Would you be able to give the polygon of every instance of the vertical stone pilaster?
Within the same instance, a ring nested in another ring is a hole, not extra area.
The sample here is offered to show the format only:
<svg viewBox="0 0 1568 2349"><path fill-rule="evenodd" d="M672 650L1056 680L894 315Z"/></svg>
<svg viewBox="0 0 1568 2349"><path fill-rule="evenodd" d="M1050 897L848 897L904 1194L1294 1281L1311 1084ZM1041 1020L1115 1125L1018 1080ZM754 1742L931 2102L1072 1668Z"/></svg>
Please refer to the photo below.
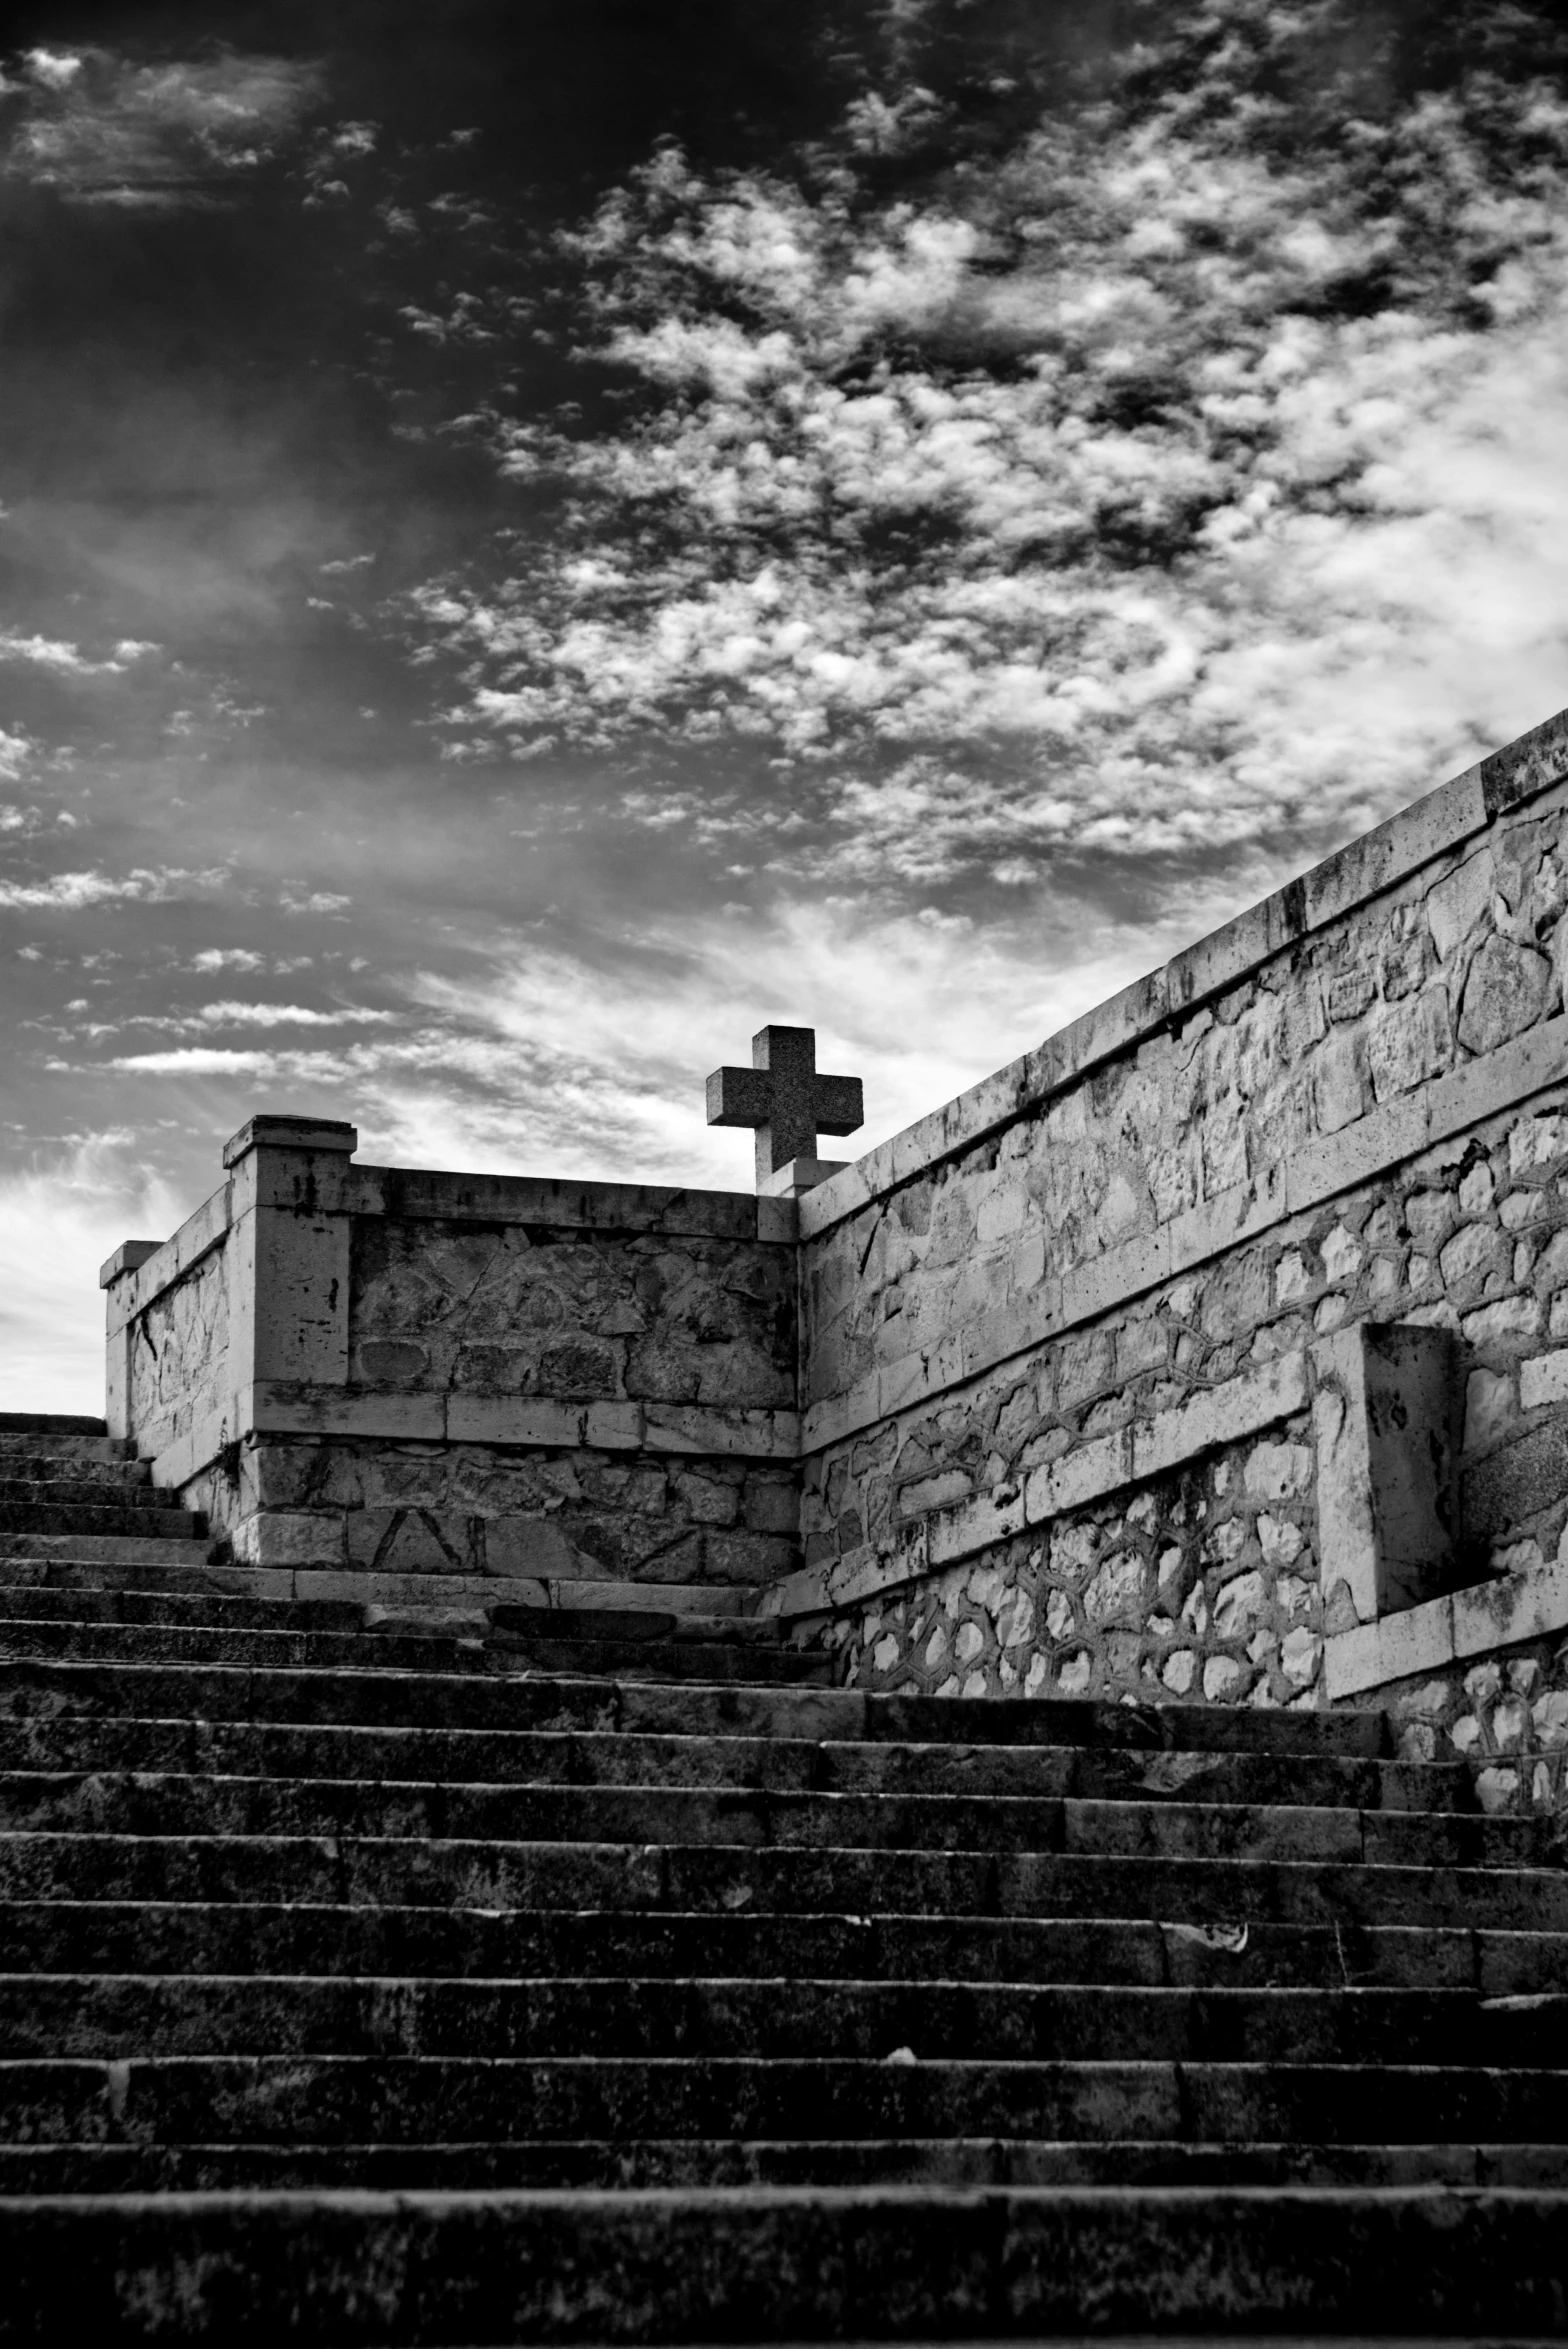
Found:
<svg viewBox="0 0 1568 2349"><path fill-rule="evenodd" d="M99 1272L99 1285L105 1292L106 1322L106 1425L110 1436L123 1439L131 1433L131 1348L133 1343L136 1291L133 1276L164 1244L147 1240L123 1241Z"/></svg>
<svg viewBox="0 0 1568 2349"><path fill-rule="evenodd" d="M230 1359L236 1392L270 1381L341 1387L347 1383L351 1227L348 1161L358 1142L353 1126L336 1121L260 1115L248 1121L226 1146L223 1155L233 1186Z"/></svg>
<svg viewBox="0 0 1568 2349"><path fill-rule="evenodd" d="M1316 1388L1314 1408L1321 1571L1325 1597L1331 1604L1336 1585L1345 1584L1361 1624L1415 1605L1450 1587L1453 1580L1457 1526L1458 1389L1452 1336L1438 1327L1358 1323L1317 1341L1312 1349Z"/></svg>

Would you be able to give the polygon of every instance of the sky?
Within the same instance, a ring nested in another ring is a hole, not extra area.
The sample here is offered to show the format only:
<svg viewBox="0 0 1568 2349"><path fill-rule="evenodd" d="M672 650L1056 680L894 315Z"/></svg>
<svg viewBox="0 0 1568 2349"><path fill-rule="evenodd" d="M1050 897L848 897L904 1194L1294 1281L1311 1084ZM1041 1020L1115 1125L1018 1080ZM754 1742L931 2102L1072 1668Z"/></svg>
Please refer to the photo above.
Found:
<svg viewBox="0 0 1568 2349"><path fill-rule="evenodd" d="M701 1080L770 1020L816 1027L820 1065L865 1079L867 1149L1429 787L1568 703L1568 39L1553 10L1514 0L466 0L23 5L0 83L0 1409L101 1407L99 1263L122 1238L164 1236L217 1185L221 1141L257 1109L350 1117L374 1162L749 1188L749 1137L704 1128Z"/></svg>

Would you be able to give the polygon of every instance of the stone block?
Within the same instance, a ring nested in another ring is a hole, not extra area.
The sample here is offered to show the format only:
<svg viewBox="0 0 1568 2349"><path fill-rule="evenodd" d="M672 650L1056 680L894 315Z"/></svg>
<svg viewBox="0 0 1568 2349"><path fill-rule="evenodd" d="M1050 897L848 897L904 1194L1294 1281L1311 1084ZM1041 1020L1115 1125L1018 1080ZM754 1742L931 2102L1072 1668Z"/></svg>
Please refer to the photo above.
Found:
<svg viewBox="0 0 1568 2349"><path fill-rule="evenodd" d="M1551 964L1545 955L1498 934L1486 939L1475 956L1466 975L1457 1026L1459 1041L1476 1056L1490 1053L1535 1024L1542 1017L1551 983Z"/></svg>
<svg viewBox="0 0 1568 2349"><path fill-rule="evenodd" d="M1526 1360L1520 1367L1520 1399L1523 1410L1530 1410L1547 1405L1568 1402L1568 1348Z"/></svg>
<svg viewBox="0 0 1568 2349"><path fill-rule="evenodd" d="M1452 1601L1446 1596L1325 1638L1323 1648L1325 1694L1331 1702L1440 1668L1454 1660Z"/></svg>
<svg viewBox="0 0 1568 2349"><path fill-rule="evenodd" d="M1455 1476L1459 1451L1458 1382L1451 1338L1443 1330L1404 1324L1357 1324L1316 1342L1312 1350L1317 1392L1314 1404L1319 1532L1325 1571L1347 1584L1362 1623L1433 1597L1453 1575L1457 1524Z"/></svg>

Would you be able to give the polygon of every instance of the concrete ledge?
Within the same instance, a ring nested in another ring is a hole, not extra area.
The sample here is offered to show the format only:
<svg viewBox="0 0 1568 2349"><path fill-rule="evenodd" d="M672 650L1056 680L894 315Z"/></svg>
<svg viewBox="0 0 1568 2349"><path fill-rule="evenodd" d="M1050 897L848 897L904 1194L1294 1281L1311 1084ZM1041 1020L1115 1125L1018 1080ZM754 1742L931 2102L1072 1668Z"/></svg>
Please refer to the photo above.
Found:
<svg viewBox="0 0 1568 2349"><path fill-rule="evenodd" d="M1475 1585L1324 1640L1325 1693L1331 1701L1400 1681L1568 1627L1568 1562L1556 1562L1536 1571Z"/></svg>
<svg viewBox="0 0 1568 2349"><path fill-rule="evenodd" d="M813 1238L944 1158L964 1150L1163 1025L1236 984L1295 939L1320 929L1485 829L1496 815L1545 790L1568 774L1567 711L1553 717L1410 805L1139 981L806 1194L801 1203L801 1235Z"/></svg>
<svg viewBox="0 0 1568 2349"><path fill-rule="evenodd" d="M892 1546L868 1545L827 1564L800 1569L764 1594L762 1612L790 1617L824 1613L917 1579L1134 1483L1146 1481L1218 1446L1257 1433L1305 1408L1309 1395L1307 1356L1298 1352L1194 1395L1180 1406L1091 1440L1059 1460L1034 1469L1023 1480L931 1514L906 1529Z"/></svg>
<svg viewBox="0 0 1568 2349"><path fill-rule="evenodd" d="M804 1446L811 1453L937 1394L1137 1297L1262 1233L1568 1079L1568 1015L1560 1015L1423 1089L1376 1107L1356 1123L1178 1216L1166 1225L1040 1282L1036 1291L978 1319L931 1351L884 1365L853 1389L809 1405L804 1418ZM1014 1255L1027 1262L1026 1243Z"/></svg>

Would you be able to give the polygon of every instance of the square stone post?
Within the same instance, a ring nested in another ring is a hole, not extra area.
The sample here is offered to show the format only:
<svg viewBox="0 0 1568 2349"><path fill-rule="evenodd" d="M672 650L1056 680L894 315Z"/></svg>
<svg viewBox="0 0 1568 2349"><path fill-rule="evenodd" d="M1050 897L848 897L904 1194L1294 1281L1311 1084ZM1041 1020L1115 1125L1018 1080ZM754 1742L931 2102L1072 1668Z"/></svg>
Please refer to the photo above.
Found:
<svg viewBox="0 0 1568 2349"><path fill-rule="evenodd" d="M340 1122L261 1114L249 1120L225 1146L222 1158L231 1180L230 1369L235 1394L276 1382L342 1387L348 1380L351 1210L347 1166L358 1139L354 1126Z"/></svg>

